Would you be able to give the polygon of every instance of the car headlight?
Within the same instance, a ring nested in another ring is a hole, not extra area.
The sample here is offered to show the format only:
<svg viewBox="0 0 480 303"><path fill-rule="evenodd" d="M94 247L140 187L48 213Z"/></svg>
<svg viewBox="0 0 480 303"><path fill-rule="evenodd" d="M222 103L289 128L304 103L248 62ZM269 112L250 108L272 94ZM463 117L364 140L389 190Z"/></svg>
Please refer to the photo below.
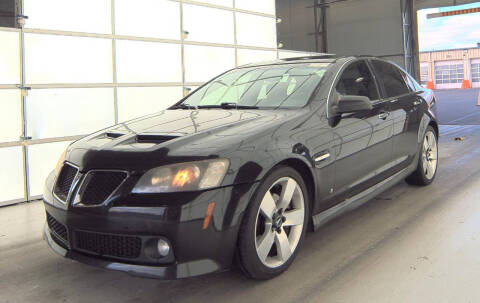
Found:
<svg viewBox="0 0 480 303"><path fill-rule="evenodd" d="M137 194L154 193L161 193L187 191L203 190L216 187L220 185L228 169L229 163L228 159L216 159L212 160L208 160L175 164L158 167L149 170L142 176L131 192Z"/></svg>

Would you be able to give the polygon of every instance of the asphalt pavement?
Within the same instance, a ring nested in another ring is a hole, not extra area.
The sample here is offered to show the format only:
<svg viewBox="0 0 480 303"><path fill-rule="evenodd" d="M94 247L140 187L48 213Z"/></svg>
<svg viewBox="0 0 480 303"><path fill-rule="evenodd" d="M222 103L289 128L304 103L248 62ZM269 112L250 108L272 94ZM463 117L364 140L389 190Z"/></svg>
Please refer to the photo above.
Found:
<svg viewBox="0 0 480 303"><path fill-rule="evenodd" d="M480 125L480 106L478 106L480 89L476 88L474 89L437 90L434 91L438 104L438 115L440 124L449 125Z"/></svg>

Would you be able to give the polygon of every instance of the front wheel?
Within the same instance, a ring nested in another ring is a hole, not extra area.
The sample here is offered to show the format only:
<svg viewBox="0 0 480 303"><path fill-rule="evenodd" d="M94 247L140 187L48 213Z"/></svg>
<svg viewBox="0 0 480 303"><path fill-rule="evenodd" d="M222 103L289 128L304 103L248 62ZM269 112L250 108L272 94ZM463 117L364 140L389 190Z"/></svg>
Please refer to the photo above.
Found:
<svg viewBox="0 0 480 303"><path fill-rule="evenodd" d="M406 179L407 183L411 184L424 186L430 184L434 179L436 175L438 163L438 144L437 135L434 129L430 126L428 126L424 138L423 143L420 150L419 160L416 172L414 172Z"/></svg>
<svg viewBox="0 0 480 303"><path fill-rule="evenodd" d="M309 202L307 189L301 176L293 169L289 167L279 167L272 172L260 185L251 203L247 209L240 231L238 244L240 266L248 276L257 279L267 279L275 277L287 269L293 261L305 234L309 215Z"/></svg>

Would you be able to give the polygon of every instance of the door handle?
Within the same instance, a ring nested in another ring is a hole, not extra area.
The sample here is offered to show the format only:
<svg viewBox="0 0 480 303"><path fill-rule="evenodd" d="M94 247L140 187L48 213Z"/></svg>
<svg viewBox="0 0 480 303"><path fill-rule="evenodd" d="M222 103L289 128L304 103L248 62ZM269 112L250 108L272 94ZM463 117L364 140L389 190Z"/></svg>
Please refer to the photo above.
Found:
<svg viewBox="0 0 480 303"><path fill-rule="evenodd" d="M390 112L383 112L379 114L378 117L380 119L385 120L390 114Z"/></svg>
<svg viewBox="0 0 480 303"><path fill-rule="evenodd" d="M327 151L320 153L316 155L315 155L314 159L316 163L318 163L328 159L330 157L330 153Z"/></svg>
<svg viewBox="0 0 480 303"><path fill-rule="evenodd" d="M419 100L415 100L413 103L414 106L417 106L421 104L423 102Z"/></svg>

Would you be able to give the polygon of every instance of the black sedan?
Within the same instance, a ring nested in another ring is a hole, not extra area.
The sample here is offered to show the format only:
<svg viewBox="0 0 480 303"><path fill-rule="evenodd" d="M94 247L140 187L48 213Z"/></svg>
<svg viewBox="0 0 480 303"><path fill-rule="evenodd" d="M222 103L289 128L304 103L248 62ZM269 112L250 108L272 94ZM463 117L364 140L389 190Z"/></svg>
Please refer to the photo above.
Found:
<svg viewBox="0 0 480 303"><path fill-rule="evenodd" d="M432 92L423 88L401 68L387 61L371 57L310 57L289 59L240 67L226 72L202 86L167 110L113 126L90 135L71 144L59 160L57 167L47 178L43 196L47 218L44 236L51 248L63 256L93 265L149 277L172 279L204 274L229 269L235 261L247 276L258 279L271 278L286 270L293 261L308 228L315 229L339 214L361 204L403 179L412 184L428 185L436 176L438 125L435 117L436 105Z"/></svg>

